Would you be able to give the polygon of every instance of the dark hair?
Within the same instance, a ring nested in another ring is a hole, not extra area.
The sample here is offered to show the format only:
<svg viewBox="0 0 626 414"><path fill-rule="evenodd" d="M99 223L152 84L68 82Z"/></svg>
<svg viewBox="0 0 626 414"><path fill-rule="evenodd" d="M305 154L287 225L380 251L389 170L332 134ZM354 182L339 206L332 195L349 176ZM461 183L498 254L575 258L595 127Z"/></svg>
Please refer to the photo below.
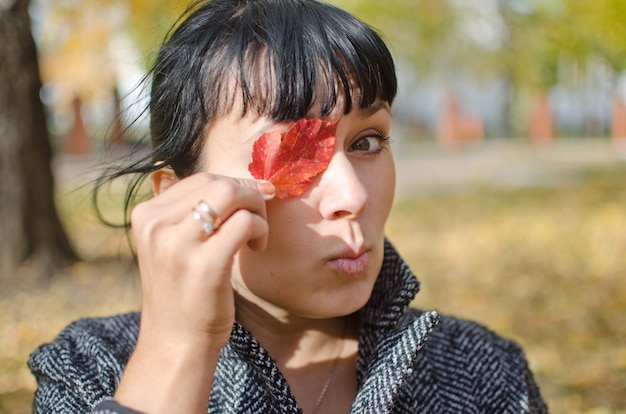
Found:
<svg viewBox="0 0 626 414"><path fill-rule="evenodd" d="M154 163L158 161L170 166L179 177L185 177L196 171L207 127L217 118L229 113L238 98L243 104L243 114L252 111L277 121L293 121L305 117L313 105L321 105L320 118L327 114L341 101L344 113L350 113L353 97L363 109L379 99L391 104L396 94L397 83L394 65L390 52L375 31L343 10L315 0L208 0L194 3L182 17L179 24L162 46L151 72L150 126L152 153L114 175L118 176L134 173L146 174L158 168Z"/></svg>

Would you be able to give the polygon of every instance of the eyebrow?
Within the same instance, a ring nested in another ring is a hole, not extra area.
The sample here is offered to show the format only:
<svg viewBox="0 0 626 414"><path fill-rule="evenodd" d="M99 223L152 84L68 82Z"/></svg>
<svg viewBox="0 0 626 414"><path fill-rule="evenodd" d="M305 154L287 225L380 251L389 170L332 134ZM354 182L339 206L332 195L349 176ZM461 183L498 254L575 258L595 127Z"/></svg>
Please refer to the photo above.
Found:
<svg viewBox="0 0 626 414"><path fill-rule="evenodd" d="M386 102L382 101L378 101L365 108L360 108L357 113L357 117L364 119L372 116L382 110L386 110L387 112L391 114L391 111L389 106ZM263 125L247 137L244 141L244 143L258 139L263 133L271 131L280 127L275 125L272 129Z"/></svg>
<svg viewBox="0 0 626 414"><path fill-rule="evenodd" d="M391 113L389 106L386 102L376 102L366 108L363 108L358 111L358 116L361 118L365 118L373 116L373 115L381 110L385 110L390 113Z"/></svg>

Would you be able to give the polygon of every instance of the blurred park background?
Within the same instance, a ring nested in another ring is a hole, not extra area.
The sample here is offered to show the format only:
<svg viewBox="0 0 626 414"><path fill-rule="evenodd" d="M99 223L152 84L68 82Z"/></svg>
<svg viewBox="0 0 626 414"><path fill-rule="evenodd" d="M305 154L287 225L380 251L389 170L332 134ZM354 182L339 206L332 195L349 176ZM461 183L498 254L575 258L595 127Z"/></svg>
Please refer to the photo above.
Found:
<svg viewBox="0 0 626 414"><path fill-rule="evenodd" d="M393 141L398 165L398 196L386 232L420 278L423 288L414 305L479 321L522 344L553 413L626 414L626 66L626 0L336 0L332 3L355 13L382 33L397 61L401 89L394 107ZM136 271L124 230L104 226L94 212L89 192L103 162L141 149L146 131L142 111L146 92L137 85L156 53L158 45L188 0L0 0L0 289L0 413L28 413L35 384L26 367L27 356L38 344L52 340L61 328L78 317L101 316L140 308L140 296ZM116 183L101 194L100 203L105 219L121 223L124 183Z"/></svg>

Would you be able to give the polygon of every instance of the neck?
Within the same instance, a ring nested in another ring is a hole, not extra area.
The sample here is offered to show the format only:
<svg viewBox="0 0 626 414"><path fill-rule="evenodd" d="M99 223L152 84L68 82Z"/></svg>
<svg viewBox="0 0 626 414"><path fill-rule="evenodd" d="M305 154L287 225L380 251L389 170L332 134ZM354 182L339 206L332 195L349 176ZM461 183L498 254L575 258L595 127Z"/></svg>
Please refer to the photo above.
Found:
<svg viewBox="0 0 626 414"><path fill-rule="evenodd" d="M352 315L322 319L308 318L291 314L270 304L264 303L252 302L237 293L236 298L236 318L263 346L277 362L281 369L287 369L300 368L309 364L326 361L336 357L337 342L349 337L356 338L356 318Z"/></svg>
<svg viewBox="0 0 626 414"><path fill-rule="evenodd" d="M348 411L356 394L356 356L358 348L358 319L356 314L346 316L323 319L307 318L292 314L263 302L249 300L236 293L236 318L261 344L276 362L288 383L294 396L304 413L344 413Z"/></svg>

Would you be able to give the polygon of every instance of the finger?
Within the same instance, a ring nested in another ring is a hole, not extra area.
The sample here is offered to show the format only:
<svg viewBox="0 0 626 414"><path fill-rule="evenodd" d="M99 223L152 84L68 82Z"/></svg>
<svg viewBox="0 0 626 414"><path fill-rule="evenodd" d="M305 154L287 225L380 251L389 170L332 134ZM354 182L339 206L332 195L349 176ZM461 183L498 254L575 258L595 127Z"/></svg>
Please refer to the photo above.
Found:
<svg viewBox="0 0 626 414"><path fill-rule="evenodd" d="M211 280L206 282L216 286L229 285L234 255L246 244L255 251L263 250L267 243L268 227L267 222L260 217L245 210L240 210L233 214L231 218L219 229L199 244L191 245L188 240L180 240L178 248L186 244L185 250L189 252L194 251L194 254L190 256L186 262L191 268L198 269L196 275L211 275ZM187 230L199 235L201 231L197 224L187 220L184 226L194 227ZM206 272L209 268L211 272Z"/></svg>
<svg viewBox="0 0 626 414"><path fill-rule="evenodd" d="M255 250L260 250L264 249L267 241L268 225L264 215L255 213L247 209L239 209L229 216L227 220L220 225L216 222L211 223L212 218L208 217L209 213L203 215L199 213L192 212L191 217L179 226L181 233L191 235L195 234L195 237L188 238L204 241L210 238L218 238L223 239L223 233L232 233L236 236L232 238L234 243L241 245L245 242L249 242L250 247ZM213 224L213 226L206 227L206 223ZM239 246L234 250L238 250Z"/></svg>
<svg viewBox="0 0 626 414"><path fill-rule="evenodd" d="M270 200L274 198L276 194L276 187L270 181L264 180L255 180L251 179L239 178L228 177L241 185L250 187L260 192L266 201Z"/></svg>
<svg viewBox="0 0 626 414"><path fill-rule="evenodd" d="M191 192L197 188L201 188L208 185L212 182L219 181L229 182L257 191L262 194L263 198L267 200L274 198L276 191L275 186L270 182L266 180L260 180L228 176L201 172L185 178L170 187L167 192L167 198L177 199L184 196L185 193Z"/></svg>
<svg viewBox="0 0 626 414"><path fill-rule="evenodd" d="M204 200L218 213L222 221L226 220L233 212L241 208L248 209L264 217L265 211L264 201L273 197L275 193L275 186L267 181L261 181L242 178L236 178L204 173L199 173L185 179L176 184L172 188L156 197L154 204L168 210L168 213L180 217L194 207L199 201Z"/></svg>
<svg viewBox="0 0 626 414"><path fill-rule="evenodd" d="M222 180L235 183L235 184L255 190L261 193L261 194L266 201L270 200L274 198L276 193L276 187L270 181L264 180L253 179L236 177L227 176L215 174L209 174L213 179L218 180Z"/></svg>
<svg viewBox="0 0 626 414"><path fill-rule="evenodd" d="M232 182L238 185L252 189L260 192L265 200L270 200L274 198L276 193L276 187L270 181L264 180L255 179L239 177L235 177L216 174L205 173L209 175L210 179L219 180L223 180Z"/></svg>
<svg viewBox="0 0 626 414"><path fill-rule="evenodd" d="M241 200L251 200L254 194L261 194L264 200L270 200L276 195L276 187L268 181L244 178L230 177L222 175L203 173L198 173L184 179L172 186L172 188L158 197L160 203L167 204L174 200L186 199L188 195L192 195L201 193L211 199L209 192L217 191L216 197L221 198L230 199L230 196L246 196L238 198ZM227 216L233 212L226 208L223 210L219 210L225 212ZM242 189L241 193L235 193L236 189Z"/></svg>
<svg viewBox="0 0 626 414"><path fill-rule="evenodd" d="M246 210L239 210L232 215L215 233L208 237L207 241L203 244L202 248L207 250L207 252L214 252L216 248L222 249L226 257L235 255L246 243L252 249L258 251L262 250L266 247L268 236L268 222L261 217Z"/></svg>

